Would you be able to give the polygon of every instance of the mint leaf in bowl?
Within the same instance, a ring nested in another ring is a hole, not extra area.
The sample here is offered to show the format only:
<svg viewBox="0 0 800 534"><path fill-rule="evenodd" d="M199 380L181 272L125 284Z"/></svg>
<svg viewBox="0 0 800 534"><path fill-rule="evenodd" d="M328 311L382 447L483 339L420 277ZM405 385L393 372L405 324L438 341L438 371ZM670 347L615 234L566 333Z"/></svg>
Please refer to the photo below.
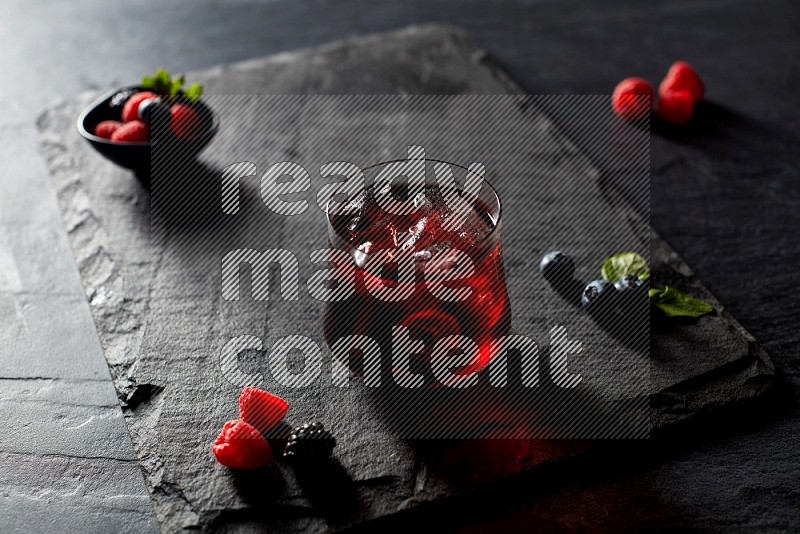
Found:
<svg viewBox="0 0 800 534"><path fill-rule="evenodd" d="M196 83L187 88L184 92L185 97L191 102L195 102L199 101L203 93L203 89L202 84Z"/></svg>

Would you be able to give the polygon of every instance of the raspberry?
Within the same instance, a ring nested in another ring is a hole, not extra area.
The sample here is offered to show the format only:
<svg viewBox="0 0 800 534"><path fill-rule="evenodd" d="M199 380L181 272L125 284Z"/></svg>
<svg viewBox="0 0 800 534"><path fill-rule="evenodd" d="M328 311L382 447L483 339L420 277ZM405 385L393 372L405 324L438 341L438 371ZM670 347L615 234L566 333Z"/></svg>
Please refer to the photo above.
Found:
<svg viewBox="0 0 800 534"><path fill-rule="evenodd" d="M270 393L254 387L247 387L242 392L239 399L240 411L240 418L254 427L263 433L265 433L279 423L285 416L289 408L288 403L283 399Z"/></svg>
<svg viewBox="0 0 800 534"><path fill-rule="evenodd" d="M197 112L189 106L185 104L175 104L170 111L172 116L170 126L171 131L178 137L182 139L190 139L194 137L199 133L201 124Z"/></svg>
<svg viewBox="0 0 800 534"><path fill-rule="evenodd" d="M649 113L653 99L653 90L649 83L641 78L631 77L622 81L616 86L612 95L612 109L620 116L627 120L633 120L643 118Z"/></svg>
<svg viewBox="0 0 800 534"><path fill-rule="evenodd" d="M110 139L113 133L124 124L119 121L111 120L107 120L101 122L95 127L94 134L99 137L103 138Z"/></svg>
<svg viewBox="0 0 800 534"><path fill-rule="evenodd" d="M294 429L288 440L284 453L284 457L291 459L296 458L324 458L330 456L336 444L335 438L324 427L321 423L316 422L314 423L307 423L298 428Z"/></svg>
<svg viewBox="0 0 800 534"><path fill-rule="evenodd" d="M684 90L689 92L692 96L694 104L703 99L705 87L697 72L687 63L682 61L676 61L672 65L664 79L659 86L659 95L662 96L667 93L679 90Z"/></svg>
<svg viewBox="0 0 800 534"><path fill-rule="evenodd" d="M660 95L658 114L665 122L676 125L686 125L691 119L693 114L694 102L693 96L689 91L683 90L667 91Z"/></svg>
<svg viewBox="0 0 800 534"><path fill-rule="evenodd" d="M122 119L124 123L139 119L138 110L141 103L145 100L159 98L155 93L148 91L144 91L134 94L133 96L129 97L124 106L122 112Z"/></svg>
<svg viewBox="0 0 800 534"><path fill-rule="evenodd" d="M224 466L235 469L257 469L268 465L272 459L272 452L270 446L257 429L243 421L233 420L225 423L224 427L212 445L212 451L217 460Z"/></svg>
<svg viewBox="0 0 800 534"><path fill-rule="evenodd" d="M116 129L110 137L111 141L118 142L145 142L149 140L149 135L150 131L148 126L140 120L134 120L123 124Z"/></svg>

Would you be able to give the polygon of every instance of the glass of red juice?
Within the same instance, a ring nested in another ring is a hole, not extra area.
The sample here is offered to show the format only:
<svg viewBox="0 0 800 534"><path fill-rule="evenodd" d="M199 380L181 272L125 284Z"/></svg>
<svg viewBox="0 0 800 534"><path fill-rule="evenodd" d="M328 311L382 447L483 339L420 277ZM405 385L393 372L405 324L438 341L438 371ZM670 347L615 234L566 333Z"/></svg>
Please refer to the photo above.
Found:
<svg viewBox="0 0 800 534"><path fill-rule="evenodd" d="M451 369L454 375L471 375L485 369L501 349L500 340L510 332L511 313L503 265L501 241L501 203L496 191L487 181L480 179L480 189L474 188L472 193L456 189L461 201L455 210L445 199L442 188L436 183L411 191L401 185L377 182L353 192L351 187L343 187L333 196L345 209L331 210L333 199L329 200L326 211L330 246L343 252L348 265L334 263L337 269L349 269L356 289L347 299L327 302L324 314L324 334L329 348L346 336L367 336L379 345L381 356L381 374L392 373L397 381L399 371L392 365L392 350L406 350L401 346L393 346L393 328L403 326L414 343L415 351L407 355L410 365L408 372L425 376L425 385L440 386L431 371L431 352L438 341L451 336L463 336L475 343L469 355L465 355L465 364ZM441 281L444 287L459 292L460 299L442 299L431 287L447 277L448 269L463 267L468 261L472 270L463 271L456 281ZM364 351L350 350L349 367L358 376L365 372ZM377 199L378 195L388 195L408 207L400 214L385 210ZM403 296L390 300L375 297L376 286ZM471 172L462 166L448 164L462 172Z"/></svg>

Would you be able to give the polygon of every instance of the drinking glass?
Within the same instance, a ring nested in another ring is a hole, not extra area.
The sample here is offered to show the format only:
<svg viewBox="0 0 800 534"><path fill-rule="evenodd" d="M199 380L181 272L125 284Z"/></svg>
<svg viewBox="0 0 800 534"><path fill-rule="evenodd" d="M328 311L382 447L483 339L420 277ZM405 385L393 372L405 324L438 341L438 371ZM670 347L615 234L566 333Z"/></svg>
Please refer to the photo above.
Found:
<svg viewBox="0 0 800 534"><path fill-rule="evenodd" d="M511 313L503 265L501 239L501 202L494 188L483 179L478 192L471 194L462 189L457 190L465 215L461 224L446 226L453 214L438 185L427 183L412 199L402 185L376 182L355 192L351 184L341 186L328 202L326 209L329 243L332 249L344 250L347 265L337 265L336 269L350 269L356 290L346 299L326 302L324 316L325 340L332 349L339 340L348 336L366 336L379 344L381 355L381 372L391 372L397 378L399 371L390 365L392 351L406 350L405 346L392 346L393 328L404 327L418 350L408 356L411 366L405 371L424 375L427 384L437 385L430 368L431 353L437 342L449 336L464 336L472 341L477 350L472 352L468 362L450 370L455 375L471 374L485 369L501 349L498 343L510 331ZM398 214L384 210L375 199L378 194L389 194L413 207L410 213ZM352 350L349 354L349 367L357 375L365 373L365 351ZM413 263L413 277L400 275L400 268L390 260L403 257ZM376 298L374 290L382 286L404 296L395 300ZM464 271L454 281L449 270L463 267L456 258L468 259L473 269ZM441 299L441 286L462 296L457 299ZM385 162L366 169L375 171L392 162ZM460 172L471 172L460 165L448 164ZM334 204L349 206L349 210L333 209ZM387 261L380 264L377 254ZM439 293L431 287L440 284ZM370 263L383 267L376 270Z"/></svg>

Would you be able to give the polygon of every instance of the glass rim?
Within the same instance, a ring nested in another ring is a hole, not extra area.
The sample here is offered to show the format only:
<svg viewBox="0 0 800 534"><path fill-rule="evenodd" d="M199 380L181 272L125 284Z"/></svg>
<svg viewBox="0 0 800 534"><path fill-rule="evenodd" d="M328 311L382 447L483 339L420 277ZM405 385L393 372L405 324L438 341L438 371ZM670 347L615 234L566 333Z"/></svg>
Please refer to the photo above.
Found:
<svg viewBox="0 0 800 534"><path fill-rule="evenodd" d="M499 228L502 220L503 205L495 187L484 177L482 181L489 189L497 204L497 215L492 229L485 236L468 247L463 252L476 248L488 241L495 235ZM328 225L342 242L348 245L349 248L357 249L357 247L350 246L346 241L339 233L331 221L331 213L330 207L334 198L340 191L347 181L345 180L330 196L326 202L324 211ZM396 159L372 164L361 170L365 173L370 170L388 164L409 161L409 159ZM424 158L426 162L444 163L450 165L463 169L468 173L471 171L463 165L433 158ZM366 186L358 192L366 190ZM370 253L363 253L366 257Z"/></svg>

